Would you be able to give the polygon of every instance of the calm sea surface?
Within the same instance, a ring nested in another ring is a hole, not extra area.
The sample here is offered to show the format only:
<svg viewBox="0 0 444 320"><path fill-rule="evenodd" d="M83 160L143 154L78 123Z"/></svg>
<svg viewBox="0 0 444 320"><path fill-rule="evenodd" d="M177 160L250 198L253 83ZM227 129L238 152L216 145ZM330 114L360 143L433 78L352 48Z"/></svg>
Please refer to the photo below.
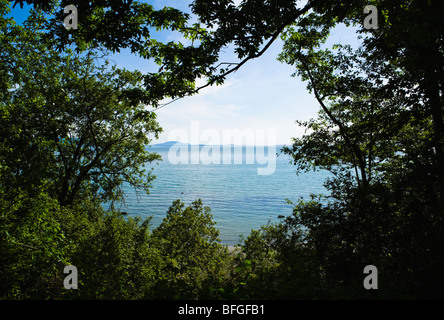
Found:
<svg viewBox="0 0 444 320"><path fill-rule="evenodd" d="M313 172L296 175L295 167L289 163L289 156L281 154L276 157L276 152L280 153L279 146L275 150L269 147L255 149L250 147L224 149L218 146L211 147L183 146L175 152L170 152L171 145L157 145L150 147L149 151L156 152L162 156L163 161L158 164L148 164L148 168L154 167L153 173L156 177L149 195L139 195L139 200L134 190L130 188L125 189L127 193L126 204L120 210L128 212L129 216L140 216L144 218L152 216L152 228L158 226L166 215L167 210L174 200L180 199L188 206L193 201L200 198L205 206L209 206L217 227L220 231L221 242L231 245L239 243L239 235L248 235L251 229L256 229L270 221L275 223L280 215L286 216L292 214L292 206L286 203L286 199L296 201L301 197L308 198L310 194L326 193L323 183L328 176L328 172ZM268 175L258 175L258 168L268 168Z"/></svg>

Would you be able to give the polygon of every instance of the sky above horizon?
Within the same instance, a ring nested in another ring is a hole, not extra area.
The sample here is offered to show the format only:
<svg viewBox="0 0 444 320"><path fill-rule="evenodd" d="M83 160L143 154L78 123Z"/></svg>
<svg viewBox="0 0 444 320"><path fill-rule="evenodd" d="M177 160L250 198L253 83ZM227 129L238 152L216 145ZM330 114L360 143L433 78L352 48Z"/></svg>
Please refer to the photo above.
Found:
<svg viewBox="0 0 444 320"><path fill-rule="evenodd" d="M151 142L155 144L173 140L186 143L199 144L228 144L233 142L226 141L230 135L242 135L246 144L269 145L290 145L292 137L302 137L305 129L298 126L296 120L307 120L317 116L319 106L313 94L309 93L304 82L292 75L295 69L291 66L278 61L277 56L281 52L283 41L278 39L261 57L248 62L236 72L228 76L223 85L208 87L202 90L198 94L178 100L156 111L158 121L163 130L158 139ZM153 63L139 58L123 49L119 54L113 54L110 58L120 67L143 72L153 71ZM356 44L356 32L351 28L339 25L331 34L329 43ZM172 6L189 12L188 1L156 0L151 2L155 7ZM186 41L176 33L162 31L159 40L170 41ZM17 6L11 14L19 24L24 15L24 10ZM221 56L222 61L236 62L238 61L228 48Z"/></svg>
<svg viewBox="0 0 444 320"><path fill-rule="evenodd" d="M294 121L299 120L303 121L316 117L320 107L313 94L309 93L304 82L291 75L296 71L294 67L278 61L277 57L282 50L283 40L277 39L272 45L261 57L249 61L236 72L228 76L223 85L208 87L193 96L183 98L157 110L158 121L164 131L154 143L162 143L168 141L177 141L194 144L228 144L233 143L223 138L238 134L242 135L244 144L269 145L290 145L292 137L300 137L305 133L305 128L299 127ZM355 28L339 25L332 32L326 45L339 43L357 45L357 39ZM118 64L129 69L137 69L143 72L149 71L152 66L127 52L123 52L115 57ZM152 4L158 8L165 6L172 6L189 13L188 1L156 0ZM161 40L172 41L180 41L186 44L186 40L172 32L165 32ZM221 55L220 61L239 62L228 47ZM305 0L300 2L300 6L304 5ZM254 143L251 137L252 132L254 136ZM242 1L234 0L235 4ZM171 101L166 98L165 103Z"/></svg>

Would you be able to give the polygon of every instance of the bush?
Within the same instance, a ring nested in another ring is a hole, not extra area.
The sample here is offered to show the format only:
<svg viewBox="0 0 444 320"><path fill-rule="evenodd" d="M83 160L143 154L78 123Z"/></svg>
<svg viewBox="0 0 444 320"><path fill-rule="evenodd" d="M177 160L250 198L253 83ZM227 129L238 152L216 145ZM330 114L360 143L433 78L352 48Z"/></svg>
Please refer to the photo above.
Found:
<svg viewBox="0 0 444 320"><path fill-rule="evenodd" d="M154 252L149 245L149 233L148 229L150 218L141 223L141 219L125 219L118 212L111 212L103 215L88 229L84 230L72 254L72 263L78 268L79 276L79 290L71 291L73 298L104 299L138 299L143 298L146 292L154 281L154 271L158 260Z"/></svg>
<svg viewBox="0 0 444 320"><path fill-rule="evenodd" d="M209 206L204 208L200 199L185 208L181 200L176 200L169 209L166 217L160 226L153 231L151 242L161 257L161 267L158 274L158 281L150 298L183 299L214 298L219 296L222 283L226 280L228 275L225 268L229 256L227 247L220 244L218 239L219 231L215 228Z"/></svg>
<svg viewBox="0 0 444 320"><path fill-rule="evenodd" d="M225 294L224 288L230 281L232 262L232 257L228 252L227 247L220 244L218 238L218 231L214 226L209 208L203 206L200 200L194 202L187 208L178 200L172 204L162 224L151 233L149 229L150 219L126 218L118 212L106 212L95 202L86 200L71 207L60 207L57 201L42 193L39 198L31 199L25 197L8 210L5 200L0 205L2 210L0 232L2 239L0 247L0 261L3 269L0 278L0 298L7 299L178 299L219 298ZM63 272L65 265L74 265L78 271L78 290L66 290L63 285L63 281L66 276Z"/></svg>
<svg viewBox="0 0 444 320"><path fill-rule="evenodd" d="M2 268L0 276L0 298L15 299L26 299L30 298L39 299L53 298L60 296L63 282L62 272L64 265L69 265L69 251L66 245L67 240L62 230L62 226L58 218L61 212L57 202L43 193L34 198L28 198L22 193L14 203L0 199L1 204L0 229L1 240L0 247L0 264Z"/></svg>

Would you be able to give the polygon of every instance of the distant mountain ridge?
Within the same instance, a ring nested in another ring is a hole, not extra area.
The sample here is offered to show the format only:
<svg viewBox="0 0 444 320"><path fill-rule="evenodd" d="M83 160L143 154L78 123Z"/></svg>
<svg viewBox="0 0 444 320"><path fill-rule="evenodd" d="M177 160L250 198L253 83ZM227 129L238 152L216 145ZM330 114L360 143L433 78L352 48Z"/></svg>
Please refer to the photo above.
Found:
<svg viewBox="0 0 444 320"><path fill-rule="evenodd" d="M184 143L177 141L169 141L162 143L154 144L151 146L171 146L176 144L183 145L189 145L188 143Z"/></svg>

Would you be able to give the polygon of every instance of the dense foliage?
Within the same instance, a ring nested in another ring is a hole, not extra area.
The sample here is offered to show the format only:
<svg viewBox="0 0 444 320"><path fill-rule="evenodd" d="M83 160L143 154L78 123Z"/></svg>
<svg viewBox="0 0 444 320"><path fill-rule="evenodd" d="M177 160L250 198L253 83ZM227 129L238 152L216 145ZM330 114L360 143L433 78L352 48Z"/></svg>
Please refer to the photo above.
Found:
<svg viewBox="0 0 444 320"><path fill-rule="evenodd" d="M367 298L444 298L444 126L443 122L444 80L444 6L442 1L377 0L352 2L313 0L301 5L295 0L277 1L244 0L237 6L231 1L192 1L189 14L173 8L158 9L135 1L76 1L82 13L76 32L63 29L61 8L70 1L12 1L0 0L0 299L192 299L289 298L306 299ZM106 212L101 205L124 200L122 187L125 182L142 192L148 192L154 176L144 166L160 159L145 148L161 130L154 113L146 111L145 105L159 106L161 99L184 97L214 83L219 84L250 60L260 57L279 36L285 42L278 60L293 66L321 107L318 118L298 123L308 131L283 150L292 157L297 171L325 168L334 174L325 184L330 193L324 197L316 196L294 204L293 212L281 222L253 230L233 253L220 243L210 211L199 199L187 206L178 200L172 203L161 225L151 230L149 221L125 217L113 206ZM158 71L144 74L117 68L106 59L106 53L127 49L160 65ZM330 30L340 23L356 27L362 37L359 49L345 45L325 46ZM23 25L18 25L7 15L13 2L19 4L36 4ZM63 268L71 263L79 269L79 289L63 289ZM378 8L380 28L368 30L363 27L364 6L371 3ZM364 266L376 265L379 272L379 290L364 290ZM183 34L193 45L176 42L161 43L154 34L165 29ZM219 53L231 48L239 61L219 63ZM203 76L208 83L197 89L194 82Z"/></svg>

